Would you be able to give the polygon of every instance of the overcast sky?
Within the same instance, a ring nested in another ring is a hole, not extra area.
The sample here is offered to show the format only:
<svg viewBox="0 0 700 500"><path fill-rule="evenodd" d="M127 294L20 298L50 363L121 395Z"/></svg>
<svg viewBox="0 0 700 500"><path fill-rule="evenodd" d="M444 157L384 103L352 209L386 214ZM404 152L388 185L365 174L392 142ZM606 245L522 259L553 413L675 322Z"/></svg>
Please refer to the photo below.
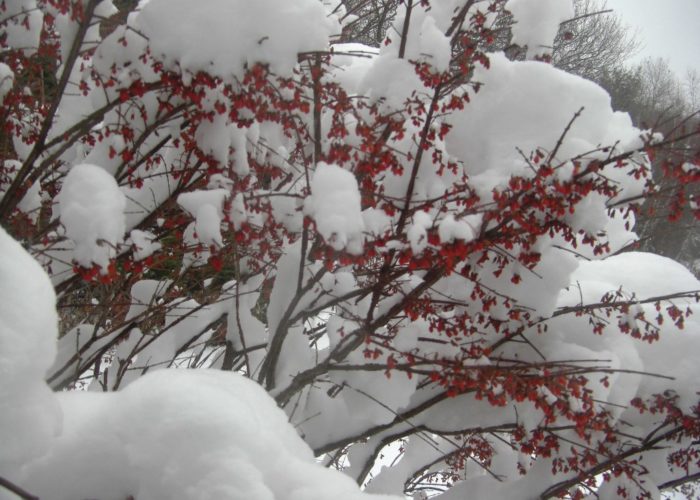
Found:
<svg viewBox="0 0 700 500"><path fill-rule="evenodd" d="M639 55L634 60L641 59L648 56L668 58L671 67L682 80L688 68L693 68L700 72L700 0L606 0L609 8L615 9L626 24L638 29L638 37L643 45Z"/></svg>

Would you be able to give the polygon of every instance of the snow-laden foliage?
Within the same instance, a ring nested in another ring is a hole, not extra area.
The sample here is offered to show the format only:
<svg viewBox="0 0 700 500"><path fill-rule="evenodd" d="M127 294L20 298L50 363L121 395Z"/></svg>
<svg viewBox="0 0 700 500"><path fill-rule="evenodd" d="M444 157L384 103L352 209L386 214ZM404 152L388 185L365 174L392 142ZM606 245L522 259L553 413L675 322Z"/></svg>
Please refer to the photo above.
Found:
<svg viewBox="0 0 700 500"><path fill-rule="evenodd" d="M0 95L4 127L0 137L0 216L10 236L0 233L0 409L0 496L12 489L46 498L227 498L266 499L361 498L373 493L453 498L652 497L700 472L699 365L691 357L700 347L700 327L693 313L700 284L683 266L658 256L633 252L635 205L654 193L649 158L673 141L634 127L627 115L613 111L604 89L548 65L550 39L573 12L570 0L406 0L380 48L344 42L345 27L356 20L342 2L314 0L151 0L121 13L109 0L26 0L0 3ZM698 182L692 150L667 154L666 172L676 183ZM487 49L510 22L513 43L527 47L528 61L515 61ZM674 214L689 201L678 198Z"/></svg>
<svg viewBox="0 0 700 500"><path fill-rule="evenodd" d="M39 498L68 499L85 498L122 499L132 495L136 498L155 499L181 498L192 499L262 499L285 498L290 500L388 498L362 494L352 480L338 471L326 469L315 463L312 452L287 421L286 416L260 386L238 374L218 370L160 371L143 377L124 390L109 395L79 392L52 393L42 378L54 355L57 326L54 289L41 267L1 228L0 243L4 262L0 268L0 295L4 301L0 323L2 413L0 464L3 473L24 479Z"/></svg>

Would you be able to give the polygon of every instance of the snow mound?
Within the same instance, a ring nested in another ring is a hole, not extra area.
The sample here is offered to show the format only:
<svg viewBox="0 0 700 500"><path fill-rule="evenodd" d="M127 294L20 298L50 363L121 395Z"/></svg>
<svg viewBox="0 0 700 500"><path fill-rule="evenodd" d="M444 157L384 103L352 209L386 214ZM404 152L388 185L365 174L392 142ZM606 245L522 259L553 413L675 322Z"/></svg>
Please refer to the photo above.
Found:
<svg viewBox="0 0 700 500"><path fill-rule="evenodd" d="M385 498L362 493L352 479L337 471L324 468L315 463L312 452L287 421L286 415L259 385L238 374L213 370L161 370L142 377L120 392L107 394L63 393L60 400L66 416L66 430L50 453L32 466L28 486L41 497L65 500L76 498L104 498L104 493L148 499L188 499L305 500Z"/></svg>
<svg viewBox="0 0 700 500"><path fill-rule="evenodd" d="M53 361L56 351L56 338L58 330L58 318L55 308L55 294L49 278L37 262L0 227L0 444L0 476L4 477L24 462L45 452L60 423L55 398L43 381L43 377Z"/></svg>
<svg viewBox="0 0 700 500"><path fill-rule="evenodd" d="M104 393L65 392L53 394L42 380L55 355L57 327L54 290L46 273L24 249L0 227L0 425L0 475L40 497L61 500L88 498L190 499L287 500L348 500L395 498L364 494L350 477L316 463L312 451L291 426L285 414L261 386L239 374L212 370L162 370L144 375L120 392ZM61 415L65 423L59 436L58 432Z"/></svg>

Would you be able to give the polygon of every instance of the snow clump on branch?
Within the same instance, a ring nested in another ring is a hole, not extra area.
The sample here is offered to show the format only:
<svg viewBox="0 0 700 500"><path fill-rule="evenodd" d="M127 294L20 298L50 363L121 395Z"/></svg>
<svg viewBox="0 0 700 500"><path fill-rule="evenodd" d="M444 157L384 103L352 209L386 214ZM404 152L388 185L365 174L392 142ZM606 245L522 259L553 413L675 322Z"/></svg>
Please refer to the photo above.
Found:
<svg viewBox="0 0 700 500"><path fill-rule="evenodd" d="M257 0L253 2L245 0L209 0L205 2L192 2L188 0L152 0L143 7L137 21L143 33L150 41L150 50L156 58L161 58L168 69L183 71L183 77L201 72L206 72L226 80L232 77L242 77L246 67L256 63L269 64L272 71L286 75L295 67L298 53L327 49L330 36L341 31L336 19L328 17L323 5L316 0Z"/></svg>
<svg viewBox="0 0 700 500"><path fill-rule="evenodd" d="M80 164L73 167L65 178L58 200L58 208L60 219L66 230L66 235L76 244L72 255L75 261L85 267L92 267L93 263L99 265L104 272L109 264L109 260L117 255L117 245L122 242L125 231L125 216L126 200L114 177L98 166L87 164Z"/></svg>

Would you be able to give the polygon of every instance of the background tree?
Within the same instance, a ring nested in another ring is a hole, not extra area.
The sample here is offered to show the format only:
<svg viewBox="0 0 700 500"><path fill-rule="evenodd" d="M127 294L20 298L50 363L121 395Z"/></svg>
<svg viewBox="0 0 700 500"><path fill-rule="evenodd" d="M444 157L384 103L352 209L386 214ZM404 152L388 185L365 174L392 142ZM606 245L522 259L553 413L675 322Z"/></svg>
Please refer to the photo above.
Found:
<svg viewBox="0 0 700 500"><path fill-rule="evenodd" d="M575 12L570 2L459 0L402 2L392 19L379 49L341 43L358 21L347 6L314 0L209 0L153 0L124 16L109 1L27 1L0 4L2 117L7 138L0 175L2 225L27 251L1 232L0 371L1 419L0 484L20 495L59 498L297 498L362 497L354 483L374 493L511 498L650 496L693 481L699 472L698 365L678 358L700 344L694 310L700 284L686 269L668 259L644 253L616 254L637 237L632 231L634 207L655 192L648 155L665 153L665 174L684 186L698 182L697 160L671 148L679 137L699 132L678 130L665 138L635 128L626 114L614 113L602 88L551 66L551 40ZM523 47L524 63L491 51L511 19L512 46ZM398 449L399 461L381 471L385 449ZM51 285L61 319L57 351L51 337L56 331ZM312 453L330 468L342 468L345 476L315 470ZM357 10L389 7L367 2L348 6ZM384 20L362 35L376 38ZM280 423L287 418L302 438Z"/></svg>
<svg viewBox="0 0 700 500"><path fill-rule="evenodd" d="M610 69L619 67L639 50L639 43L634 34L625 24L621 16L607 7L607 3L594 0L578 0L574 2L575 14L573 18L563 23L554 41L552 59L554 65L568 72L599 82Z"/></svg>
<svg viewBox="0 0 700 500"><path fill-rule="evenodd" d="M552 64L564 70L598 82L610 68L621 68L625 62L639 50L639 42L620 16L607 6L606 2L597 0L574 0L574 15L563 22L551 46ZM398 0L352 0L343 2L350 19L343 32L344 40L363 43L377 48L386 36L400 36L400 33L388 33L397 10L402 3ZM489 50L504 50L510 43L511 39L510 26L513 20L507 15L503 15L494 22L492 33L493 40L489 41Z"/></svg>
<svg viewBox="0 0 700 500"><path fill-rule="evenodd" d="M349 0L342 3L346 11L346 15L351 17L344 27L343 36L346 41L358 42L371 46L378 47L384 39L396 14L397 8L401 4L401 0Z"/></svg>
<svg viewBox="0 0 700 500"><path fill-rule="evenodd" d="M642 128L652 128L672 137L677 134L684 135L698 126L697 105L694 97L695 85L692 71L685 82L681 82L664 59L647 59L636 65L616 68L607 72L599 83L610 92L613 108L628 112L636 125ZM639 244L640 248L667 256L681 262L690 269L697 269L695 262L700 254L697 224L690 205L679 211L678 206L679 200L688 197L693 200L698 194L694 187L680 184L672 179L664 179L658 187L658 195L644 205L638 215L637 230L641 238ZM675 158L685 157L687 162L692 162L698 145L697 138L690 136L676 142L673 147ZM666 157L662 154L655 158L653 175L662 180ZM670 211L677 211L678 224L668 225L667 220Z"/></svg>

